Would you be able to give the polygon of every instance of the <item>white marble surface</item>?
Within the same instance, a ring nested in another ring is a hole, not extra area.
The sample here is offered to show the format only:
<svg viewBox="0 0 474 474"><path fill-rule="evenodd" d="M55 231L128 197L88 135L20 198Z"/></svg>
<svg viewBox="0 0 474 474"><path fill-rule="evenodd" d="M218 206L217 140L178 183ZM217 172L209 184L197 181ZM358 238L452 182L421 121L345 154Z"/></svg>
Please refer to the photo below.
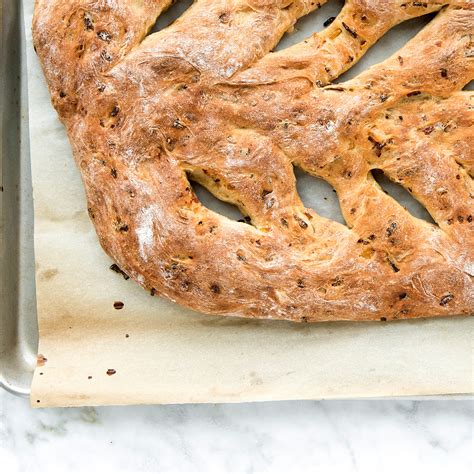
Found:
<svg viewBox="0 0 474 474"><path fill-rule="evenodd" d="M0 471L31 471L182 471L253 472L260 471L311 472L402 473L446 472L460 474L473 473L473 427L474 407L472 401L360 401L292 402L228 405L159 406L32 410L25 401L0 390Z"/></svg>

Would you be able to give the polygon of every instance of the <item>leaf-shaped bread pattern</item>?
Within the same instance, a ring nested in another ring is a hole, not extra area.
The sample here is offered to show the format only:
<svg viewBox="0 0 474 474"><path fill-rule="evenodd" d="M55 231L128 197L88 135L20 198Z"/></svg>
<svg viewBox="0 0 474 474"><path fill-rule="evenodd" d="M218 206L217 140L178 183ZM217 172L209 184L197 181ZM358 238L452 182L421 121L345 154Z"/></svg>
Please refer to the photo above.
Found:
<svg viewBox="0 0 474 474"><path fill-rule="evenodd" d="M325 3L306 0L198 0L172 25L154 34L148 32L172 0L37 0L33 26L34 42L48 82L54 105L65 125L86 190L89 212L102 246L123 271L149 291L201 312L308 322L334 320L384 320L474 313L474 224L473 147L474 93L461 90L474 76L474 4L470 1L347 0L340 14L324 31L280 52L271 51L298 19ZM396 54L345 83L330 84L361 57L390 28L407 19L438 11L434 19ZM324 218L304 206L296 189L294 166L328 182L336 190L346 225ZM429 212L436 224L415 218L377 184L371 171L378 170L410 192ZM200 183L221 200L235 204L248 219L238 223L207 209L196 197L189 180Z"/></svg>

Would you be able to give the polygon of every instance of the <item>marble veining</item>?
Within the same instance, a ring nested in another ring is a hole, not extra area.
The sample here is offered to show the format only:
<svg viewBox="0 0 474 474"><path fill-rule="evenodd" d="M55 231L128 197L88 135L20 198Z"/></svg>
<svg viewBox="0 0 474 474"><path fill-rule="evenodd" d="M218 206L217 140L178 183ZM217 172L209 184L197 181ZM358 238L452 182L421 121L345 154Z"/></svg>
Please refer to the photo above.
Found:
<svg viewBox="0 0 474 474"><path fill-rule="evenodd" d="M418 472L467 474L473 472L473 431L474 401L343 401L258 403L254 404L115 407L69 409L30 409L27 402L0 390L0 464L2 471L71 471L91 469L105 471L162 471L249 472L268 471L299 472L306 471L326 473L339 472L371 473Z"/></svg>

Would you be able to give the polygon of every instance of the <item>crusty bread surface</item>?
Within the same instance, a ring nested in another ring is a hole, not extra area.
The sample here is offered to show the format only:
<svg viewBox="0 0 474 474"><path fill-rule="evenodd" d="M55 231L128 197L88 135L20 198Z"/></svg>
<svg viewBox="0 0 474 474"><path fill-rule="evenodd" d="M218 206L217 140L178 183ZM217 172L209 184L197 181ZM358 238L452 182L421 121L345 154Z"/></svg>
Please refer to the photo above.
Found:
<svg viewBox="0 0 474 474"><path fill-rule="evenodd" d="M124 272L153 294L205 313L309 322L335 320L382 320L470 314L474 313L474 153L473 148L474 92L461 89L474 77L474 2L466 1L347 0L340 14L323 31L284 51L271 51L299 18L325 3L306 0L197 0L178 20L164 30L149 34L158 16L171 5L171 0L37 0L33 24L34 44L48 82L54 106L66 128L85 187L89 213L103 248ZM337 84L333 81L354 64L388 29L405 20L438 11L428 25L393 56L348 81ZM304 206L296 190L294 166L328 182L336 192L347 226L323 217ZM371 173L378 169L413 195L431 214L434 224L415 218L379 186ZM200 183L221 200L235 204L248 219L244 222L235 222L204 207L193 192L192 181Z"/></svg>

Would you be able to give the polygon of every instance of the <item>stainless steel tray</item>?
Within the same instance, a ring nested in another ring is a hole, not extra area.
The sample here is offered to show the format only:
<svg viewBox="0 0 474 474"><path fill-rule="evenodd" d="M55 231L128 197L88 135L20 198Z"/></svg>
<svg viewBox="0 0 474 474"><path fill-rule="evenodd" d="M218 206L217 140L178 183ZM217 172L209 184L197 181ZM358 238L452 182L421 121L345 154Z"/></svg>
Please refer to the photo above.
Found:
<svg viewBox="0 0 474 474"><path fill-rule="evenodd" d="M33 208L29 145L27 72L26 67L26 45L22 6L19 0L1 0L0 7L1 26L0 77L1 170L0 215L0 386L18 395L28 395L32 376L36 361L38 334L36 313L34 252L33 245ZM173 9L176 16L190 4L192 0L184 0ZM173 19L173 11L168 15L162 17L156 25L158 29ZM470 399L470 395L453 396L415 397L416 399L441 398ZM354 74L359 70L367 66L367 60L363 60L348 74Z"/></svg>
<svg viewBox="0 0 474 474"><path fill-rule="evenodd" d="M0 6L1 27L0 76L1 171L0 216L0 385L13 393L27 395L36 359L38 335L36 314L33 237L33 210L31 177L29 155L28 101L25 40L21 2L14 0L3 0Z"/></svg>

